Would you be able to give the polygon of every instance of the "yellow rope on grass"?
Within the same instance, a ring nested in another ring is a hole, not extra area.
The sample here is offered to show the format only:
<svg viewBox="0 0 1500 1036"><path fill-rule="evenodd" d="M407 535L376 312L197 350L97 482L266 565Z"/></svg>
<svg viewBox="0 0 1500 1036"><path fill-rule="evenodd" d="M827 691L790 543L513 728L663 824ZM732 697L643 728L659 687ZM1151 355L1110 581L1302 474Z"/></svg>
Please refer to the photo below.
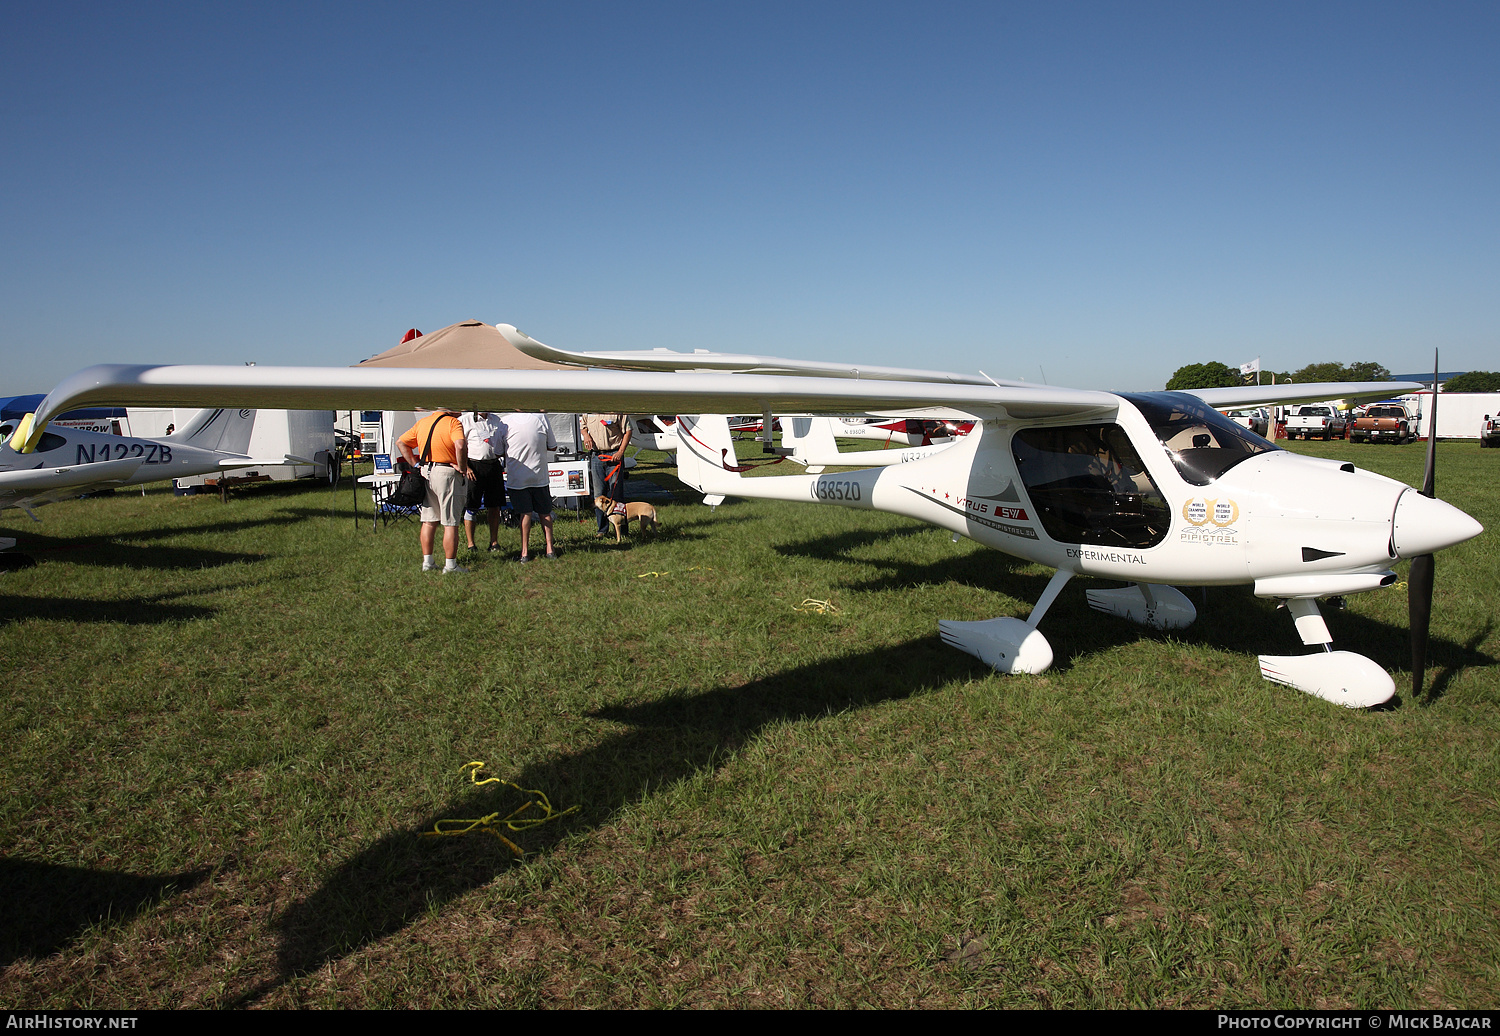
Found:
<svg viewBox="0 0 1500 1036"><path fill-rule="evenodd" d="M814 612L818 614L840 614L842 610L830 600L824 600L807 598L803 600L800 604L793 607L793 611L804 612Z"/></svg>
<svg viewBox="0 0 1500 1036"><path fill-rule="evenodd" d="M561 811L555 810L545 793L532 789L524 789L511 781L495 777L479 780L477 774L486 764L482 761L473 761L460 768L468 771L472 784L479 787L495 783L503 784L534 797L503 818L498 811L485 817L474 819L441 819L435 822L433 830L420 832L421 836L463 836L477 828L491 834L502 842L520 858L526 854L520 847L500 833L497 827L503 826L512 831L524 831L577 812L580 807L576 805ZM542 815L522 819L520 815L534 808Z"/></svg>

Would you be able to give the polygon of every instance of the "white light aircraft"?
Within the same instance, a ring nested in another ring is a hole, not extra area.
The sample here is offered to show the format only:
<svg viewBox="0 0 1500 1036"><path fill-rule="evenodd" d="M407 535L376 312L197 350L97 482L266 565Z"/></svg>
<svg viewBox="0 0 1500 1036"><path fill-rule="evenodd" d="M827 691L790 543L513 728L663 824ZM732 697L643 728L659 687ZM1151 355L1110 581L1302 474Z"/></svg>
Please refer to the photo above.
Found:
<svg viewBox="0 0 1500 1036"><path fill-rule="evenodd" d="M921 460L951 446L958 439L947 437L912 445L876 450L842 451L836 441L836 436L849 438L876 437L845 434L848 429L871 428L880 426L863 424L856 419L815 415L782 415L782 452L789 459L804 466L811 475L831 466L881 467ZM879 436L888 443L896 440L887 436ZM884 424L906 423L904 418ZM973 419L965 417L967 424L972 427Z"/></svg>
<svg viewBox="0 0 1500 1036"><path fill-rule="evenodd" d="M831 418L835 437L869 439L902 446L924 446L948 443L972 430L973 420L966 415L962 418L936 419L929 417L901 417L892 419L876 417L851 418L845 417Z"/></svg>
<svg viewBox="0 0 1500 1036"><path fill-rule="evenodd" d="M26 418L0 423L0 432L7 440L0 448L0 508L21 508L35 520L32 507L98 490L208 473L260 463L245 455L255 422L255 410L211 409L200 411L181 431L160 439L126 437L74 428L57 428L43 432L29 452L18 453L8 441L19 424L29 423Z"/></svg>
<svg viewBox="0 0 1500 1036"><path fill-rule="evenodd" d="M632 418L633 428L631 443L636 447L631 456L633 457L643 449L661 452L671 452L677 450L676 416L654 415L638 415Z"/></svg>
<svg viewBox="0 0 1500 1036"><path fill-rule="evenodd" d="M1316 600L1390 586L1394 561L1410 557L1414 691L1419 693L1425 662L1434 551L1466 541L1484 530L1472 517L1432 496L1432 459L1423 492L1347 464L1291 454L1233 424L1214 408L1327 397L1328 386L1293 385L1117 394L918 371L872 377L869 370L749 357L690 373L592 370L577 373L424 369L105 365L86 369L61 383L10 439L22 453L34 448L51 416L88 403L394 409L444 405L465 409L590 411L619 408L636 413L884 413L946 407L977 419L973 432L940 453L905 464L833 474L741 479L725 419L680 417L678 460L681 478L704 492L875 509L914 517L1057 571L1028 617L938 623L944 640L1005 673L1042 672L1054 655L1038 625L1069 579L1079 574L1129 582L1125 588L1087 592L1091 607L1154 628L1183 628L1196 618L1195 608L1175 586L1252 584L1257 595L1284 601L1310 654L1259 657L1264 677L1353 708L1381 704L1395 693L1391 676L1364 655L1334 650ZM1405 387L1388 382L1340 386L1340 395L1377 398ZM548 349L508 325L498 327L514 345L537 356ZM663 367L689 360L701 369L721 362L710 354L667 354ZM595 367L610 354L587 354ZM655 352L629 361L643 367Z"/></svg>

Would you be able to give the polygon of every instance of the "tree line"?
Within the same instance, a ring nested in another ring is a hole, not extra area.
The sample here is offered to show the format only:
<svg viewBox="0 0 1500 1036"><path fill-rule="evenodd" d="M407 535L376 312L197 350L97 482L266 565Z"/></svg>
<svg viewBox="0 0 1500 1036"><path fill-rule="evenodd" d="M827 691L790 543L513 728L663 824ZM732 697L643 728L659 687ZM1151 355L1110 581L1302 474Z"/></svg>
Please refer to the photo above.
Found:
<svg viewBox="0 0 1500 1036"><path fill-rule="evenodd" d="M1293 372L1261 371L1261 383L1266 384L1329 382L1364 382L1388 380L1391 374L1385 366L1374 362L1356 362L1349 364L1326 362L1309 364ZM1181 366L1166 384L1166 390L1187 390L1203 388L1232 387L1245 384L1255 376L1242 375L1238 368L1219 362L1208 362ZM1450 379L1444 385L1445 392L1500 392L1500 372L1472 371Z"/></svg>

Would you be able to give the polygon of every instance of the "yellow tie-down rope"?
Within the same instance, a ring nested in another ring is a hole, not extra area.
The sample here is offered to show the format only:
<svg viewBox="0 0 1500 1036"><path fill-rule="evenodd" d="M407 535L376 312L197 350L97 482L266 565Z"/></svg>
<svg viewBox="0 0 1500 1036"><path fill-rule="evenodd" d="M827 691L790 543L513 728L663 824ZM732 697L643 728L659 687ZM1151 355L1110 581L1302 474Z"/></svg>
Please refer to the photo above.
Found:
<svg viewBox="0 0 1500 1036"><path fill-rule="evenodd" d="M484 761L471 761L460 768L468 771L472 783L477 787L499 782L535 798L527 801L507 816L501 817L499 811L477 819L442 819L435 822L433 830L420 832L421 836L463 836L476 829L490 833L501 841L518 857L525 857L525 851L496 830L501 825L516 832L530 829L577 812L581 808L575 805L559 812L554 809L545 793L538 790L524 789L509 780L492 777L480 781L476 775L485 765ZM521 819L521 814L535 807L542 815Z"/></svg>
<svg viewBox="0 0 1500 1036"><path fill-rule="evenodd" d="M841 609L830 600L825 600L808 598L803 600L800 604L793 607L793 611L804 612L814 612L818 614L841 614Z"/></svg>

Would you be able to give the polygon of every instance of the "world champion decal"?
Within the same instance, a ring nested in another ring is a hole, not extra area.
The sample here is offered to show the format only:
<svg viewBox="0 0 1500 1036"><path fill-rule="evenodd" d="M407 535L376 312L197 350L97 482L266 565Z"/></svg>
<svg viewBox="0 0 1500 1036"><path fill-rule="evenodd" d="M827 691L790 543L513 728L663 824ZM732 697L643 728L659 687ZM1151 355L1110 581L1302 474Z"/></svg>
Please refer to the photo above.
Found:
<svg viewBox="0 0 1500 1036"><path fill-rule="evenodd" d="M1238 504L1231 499L1192 498L1183 503L1181 514L1190 527L1182 530L1178 541L1187 544L1220 545L1237 545L1238 530L1231 528L1241 514Z"/></svg>

